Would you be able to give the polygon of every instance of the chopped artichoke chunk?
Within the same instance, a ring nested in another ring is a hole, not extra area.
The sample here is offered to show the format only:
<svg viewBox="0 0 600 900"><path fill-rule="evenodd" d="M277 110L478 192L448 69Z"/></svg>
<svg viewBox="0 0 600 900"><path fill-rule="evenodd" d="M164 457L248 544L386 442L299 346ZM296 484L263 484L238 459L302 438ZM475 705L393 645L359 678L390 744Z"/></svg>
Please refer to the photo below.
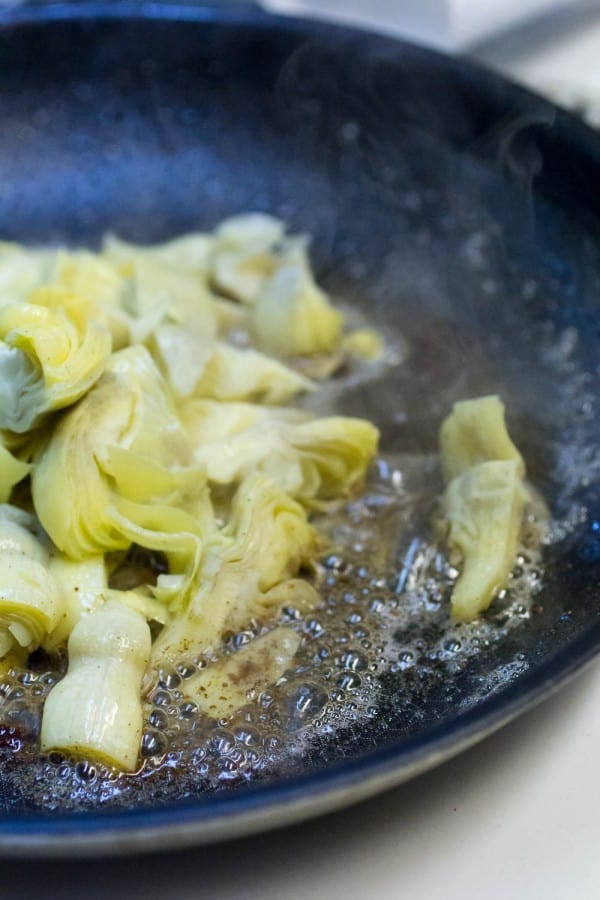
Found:
<svg viewBox="0 0 600 900"><path fill-rule="evenodd" d="M88 251L79 251L75 252L59 251L55 260L53 270L49 275L49 281L61 288L81 298L82 307L86 307L86 317L106 326L111 333L113 350L123 349L131 340L131 331L129 318L124 309L129 288L128 279L124 278L114 267L97 255Z"/></svg>
<svg viewBox="0 0 600 900"><path fill-rule="evenodd" d="M102 378L86 396L62 418L36 462L32 476L32 494L39 519L56 546L73 560L112 550L126 549L134 542L152 549L186 553L194 558L199 550L199 539L212 525L212 510L205 486L203 471L193 460L192 448L168 396L165 384L147 351L139 345L113 354Z"/></svg>
<svg viewBox="0 0 600 900"><path fill-rule="evenodd" d="M96 322L85 320L78 296L59 289L39 288L32 295L32 302L0 307L0 428L22 433L37 426L47 413L69 406L85 394L102 374L111 353L111 335L105 327Z"/></svg>
<svg viewBox="0 0 600 900"><path fill-rule="evenodd" d="M270 415L252 414L258 407L242 404L220 404L204 405L197 403L186 406L184 416L189 433L194 437L196 461L205 466L209 480L218 484L236 483L253 471L264 471L283 489L303 502L327 500L346 494L364 478L366 469L377 450L378 432L374 426L362 419L339 417L300 421L289 411L277 409Z"/></svg>
<svg viewBox="0 0 600 900"><path fill-rule="evenodd" d="M315 553L316 535L302 507L265 475L257 473L245 478L234 497L231 519L206 553L196 586L190 593L183 611L179 611L159 635L153 647L153 664L156 669L175 665L178 660L195 656L217 646L226 630L234 631L242 629L253 619L260 620L273 617L283 603L290 601L290 593L269 594L276 587L294 579L302 567L309 564ZM301 603L306 603L306 593L299 592Z"/></svg>
<svg viewBox="0 0 600 900"><path fill-rule="evenodd" d="M19 646L28 652L37 648L58 623L63 609L63 601L56 582L48 568L48 552L28 528L29 517L21 511L9 506L1 506L0 511L0 657Z"/></svg>
<svg viewBox="0 0 600 900"><path fill-rule="evenodd" d="M340 342L343 323L343 315L332 307L327 296L315 283L307 260L301 259L282 265L269 280L257 299L252 310L251 329L259 350L278 356L306 355L333 351Z"/></svg>
<svg viewBox="0 0 600 900"><path fill-rule="evenodd" d="M489 606L496 592L504 586L514 565L525 497L518 460L493 460L476 465L451 481L444 495L444 509L450 525L449 544L461 558L461 573L454 588L452 598L452 614L459 620L470 621Z"/></svg>
<svg viewBox="0 0 600 900"><path fill-rule="evenodd" d="M181 685L185 694L196 703L202 713L214 719L225 718L254 699L270 685L278 681L290 666L300 643L300 636L290 628L278 627L251 641L248 645L199 671Z"/></svg>
<svg viewBox="0 0 600 900"><path fill-rule="evenodd" d="M137 762L143 723L141 695L142 677L149 659L151 640L149 627L141 614L113 600L80 620L74 628L69 639L69 667L66 676L51 690L44 707L41 732L41 750L46 753L53 750L94 759L125 771L134 771Z"/></svg>
<svg viewBox="0 0 600 900"><path fill-rule="evenodd" d="M238 349L223 343L216 343L205 356L205 362L202 374L194 389L194 396L225 401L259 401L269 404L283 403L296 394L313 390L315 386L311 381L292 369L269 357L252 349Z"/></svg>
<svg viewBox="0 0 600 900"><path fill-rule="evenodd" d="M175 270L203 278L208 268L208 258L214 244L214 237L209 234L195 232L178 237L161 244L149 245L138 245L126 242L110 234L104 239L103 250L104 257L116 266L126 266L135 263L142 264L148 260L155 260Z"/></svg>
<svg viewBox="0 0 600 900"><path fill-rule="evenodd" d="M453 411L441 426L440 435L442 462L447 484L443 500L444 511L449 525L448 543L461 571L452 594L452 614L457 619L469 621L488 608L494 596L506 583L515 561L524 505L527 495L524 483L524 461L508 434L504 421L504 407L498 397L490 396L456 403Z"/></svg>
<svg viewBox="0 0 600 900"><path fill-rule="evenodd" d="M278 249L284 237L284 227L280 221L266 214L255 213L235 216L223 221L215 232L216 239L211 261L211 278L217 289L243 303L251 304L256 300L268 278L273 274L279 263Z"/></svg>
<svg viewBox="0 0 600 900"><path fill-rule="evenodd" d="M22 461L10 452L3 444L0 435L0 503L5 503L9 500L13 487L17 484L29 474L31 467L28 463Z"/></svg>
<svg viewBox="0 0 600 900"><path fill-rule="evenodd" d="M445 479L447 483L473 466L488 460L517 460L519 474L524 475L524 464L520 453L512 441L506 428L504 414L504 405L498 396L492 395L455 403L452 412L443 422L440 431L440 446Z"/></svg>
<svg viewBox="0 0 600 900"><path fill-rule="evenodd" d="M55 253L50 250L30 249L20 245L7 242L0 242L0 307L26 301L33 289L37 287L45 281L50 270Z"/></svg>

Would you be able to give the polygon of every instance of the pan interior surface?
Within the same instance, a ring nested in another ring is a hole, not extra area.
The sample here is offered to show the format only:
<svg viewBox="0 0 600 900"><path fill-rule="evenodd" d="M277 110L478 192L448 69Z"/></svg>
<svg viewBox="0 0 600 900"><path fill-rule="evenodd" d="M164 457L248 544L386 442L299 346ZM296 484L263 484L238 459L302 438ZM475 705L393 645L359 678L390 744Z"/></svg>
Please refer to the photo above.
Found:
<svg viewBox="0 0 600 900"><path fill-rule="evenodd" d="M311 252L320 282L387 336L396 354L377 376L332 388L326 401L340 413L366 416L382 429L382 458L367 488L366 502L329 526L347 552L326 559L324 582L336 612L330 622L322 609L303 624L307 664L277 697L280 733L244 720L189 732L179 758L164 748L140 775L116 779L84 764L38 759L35 746L20 737L37 732L26 683L3 686L7 724L0 727L0 843L17 850L37 833L39 846L52 843L52 829L140 828L158 811L163 834L183 814L204 824L191 839L214 838L210 816L259 821L261 801L284 805L300 783L326 790L384 765L401 773L474 732L504 720L600 649L600 460L598 455L600 212L597 185L600 143L590 132L554 107L477 68L417 48L341 29L280 20L249 11L221 12L155 4L117 15L106 6L11 14L0 33L0 218L3 241L96 246L107 231L142 244L213 226L224 216L248 210L270 211L312 238ZM436 456L438 426L455 400L496 392L506 401L510 431L527 461L529 480L548 505L552 521L540 562L523 558L510 593L476 627L451 626L443 556L426 535L440 480ZM382 514L390 538L380 556L373 520ZM178 685L165 684L166 716Z"/></svg>

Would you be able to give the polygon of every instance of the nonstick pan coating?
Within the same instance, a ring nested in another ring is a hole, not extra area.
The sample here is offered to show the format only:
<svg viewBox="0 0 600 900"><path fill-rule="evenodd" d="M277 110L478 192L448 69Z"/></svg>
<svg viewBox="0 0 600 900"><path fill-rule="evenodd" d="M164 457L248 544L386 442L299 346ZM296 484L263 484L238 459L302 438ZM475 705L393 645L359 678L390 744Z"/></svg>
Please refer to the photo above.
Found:
<svg viewBox="0 0 600 900"><path fill-rule="evenodd" d="M371 417L381 429L386 453L434 453L439 422L454 400L489 391L500 392L508 405L510 429L527 460L530 480L546 499L556 523L554 539L545 551L543 584L530 619L507 639L483 648L450 678L441 660L423 678L400 673L386 680L380 718L322 743L291 772L237 788L124 810L52 814L6 797L0 825L0 852L57 854L136 851L211 840L292 821L358 799L428 768L497 727L563 682L600 649L600 500L598 438L600 215L600 142L593 133L554 106L468 63L354 31L271 17L249 9L209 9L177 4L72 4L3 12L0 21L0 227L3 240L95 246L108 229L132 241L151 242L192 229L209 228L225 215L251 209L273 212L312 237L312 255L320 279L333 293L360 307L375 327L402 333L408 349L406 363L342 396L341 410Z"/></svg>

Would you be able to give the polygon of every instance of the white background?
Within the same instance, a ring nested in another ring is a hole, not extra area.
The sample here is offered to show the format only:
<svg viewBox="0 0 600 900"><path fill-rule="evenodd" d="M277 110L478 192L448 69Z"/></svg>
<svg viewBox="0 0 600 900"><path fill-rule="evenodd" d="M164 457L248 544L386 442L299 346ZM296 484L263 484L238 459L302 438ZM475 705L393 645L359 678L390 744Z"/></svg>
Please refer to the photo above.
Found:
<svg viewBox="0 0 600 900"><path fill-rule="evenodd" d="M120 860L2 863L0 870L0 898L39 900L46 898L119 898L161 900L215 897L219 900L338 900L403 898L407 900L596 900L600 895L600 665L596 662L583 675L529 714L456 759L406 785L350 809L274 833L196 850ZM550 29L544 41L520 53L511 42L488 58L513 75L541 89L567 85L576 93L600 96L600 11L596 20L579 23L574 29Z"/></svg>

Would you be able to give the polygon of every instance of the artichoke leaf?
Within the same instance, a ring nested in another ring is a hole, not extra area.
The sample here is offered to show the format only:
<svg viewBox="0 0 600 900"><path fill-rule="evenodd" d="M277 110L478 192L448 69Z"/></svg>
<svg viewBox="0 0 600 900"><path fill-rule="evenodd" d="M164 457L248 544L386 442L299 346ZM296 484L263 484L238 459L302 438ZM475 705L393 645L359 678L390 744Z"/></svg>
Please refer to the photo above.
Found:
<svg viewBox="0 0 600 900"><path fill-rule="evenodd" d="M54 629L62 614L64 605L58 586L48 566L48 552L30 529L31 517L16 508L5 505L0 507L0 655L4 654L14 648L20 647L29 652L37 648L48 634Z"/></svg>
<svg viewBox="0 0 600 900"><path fill-rule="evenodd" d="M184 417L190 433L205 438L196 444L195 459L206 468L208 480L220 484L237 483L253 471L264 471L282 488L303 502L324 501L346 494L364 478L367 466L377 451L378 430L366 420L344 417L333 417L296 422L285 420L285 415L257 417L246 429L219 433L224 419L219 410L188 406ZM208 417L208 422L201 421L203 411ZM233 426L235 422L235 408L231 417ZM198 414L197 421L193 421L194 412Z"/></svg>
<svg viewBox="0 0 600 900"><path fill-rule="evenodd" d="M301 257L279 267L263 288L252 309L251 331L258 349L264 352L284 357L332 352L340 342L344 319L341 313L333 308L326 294L315 283L307 259Z"/></svg>
<svg viewBox="0 0 600 900"><path fill-rule="evenodd" d="M30 464L22 461L15 456L4 446L0 436L0 503L5 503L9 500L13 487L26 477L29 473L31 469Z"/></svg>
<svg viewBox="0 0 600 900"><path fill-rule="evenodd" d="M0 242L0 307L26 301L31 291L46 280L50 271L55 254L53 250L37 249L31 249L15 243Z"/></svg>
<svg viewBox="0 0 600 900"><path fill-rule="evenodd" d="M258 697L260 693L280 679L290 667L301 641L300 636L290 628L280 626L252 640L248 645L199 671L181 684L185 694L196 704L202 713L214 719L225 718Z"/></svg>
<svg viewBox="0 0 600 900"><path fill-rule="evenodd" d="M449 525L448 544L460 563L460 573L452 592L452 614L457 620L470 621L487 609L497 591L504 587L515 561L524 505L527 496L520 473L520 459L493 460L474 466L452 480L446 490L443 500L444 509Z"/></svg>
<svg viewBox="0 0 600 900"><path fill-rule="evenodd" d="M274 359L252 349L239 349L222 342L217 342L208 355L200 378L192 394L196 397L225 401L258 401L268 404L276 404L283 403L298 393L315 390L315 385L310 380Z"/></svg>
<svg viewBox="0 0 600 900"><path fill-rule="evenodd" d="M0 309L0 382L3 402L0 408L0 428L22 433L36 427L47 413L71 405L87 392L102 374L111 353L111 337L106 328L98 323L86 321L78 305L78 298L74 295L58 290L39 288L32 295L36 302L7 306Z"/></svg>
<svg viewBox="0 0 600 900"><path fill-rule="evenodd" d="M160 244L140 245L129 243L113 235L107 235L103 244L102 256L116 266L142 265L149 260L157 262L174 270L203 278L209 269L209 259L215 240L213 235L200 232L192 232Z"/></svg>
<svg viewBox="0 0 600 900"><path fill-rule="evenodd" d="M192 328L194 332L210 337L216 336L219 323L218 312L211 294L207 287L202 264L195 269L190 258L187 266L179 263L174 253L171 261L169 254L160 252L160 248L138 247L111 238L104 244L104 257L114 265L123 277L128 277L130 285L126 308L130 315L133 341L137 343L148 341L158 327L165 322ZM193 246L193 239L188 246Z"/></svg>
<svg viewBox="0 0 600 900"><path fill-rule="evenodd" d="M451 414L443 422L440 431L440 446L443 470L447 485L443 500L443 508L448 525L448 543L453 557L460 567L460 573L452 593L452 614L456 619L469 621L488 608L495 594L505 586L515 561L524 505L528 495L524 484L525 466L522 456L508 434L504 417L504 407L498 396L492 395L456 403Z"/></svg>
<svg viewBox="0 0 600 900"><path fill-rule="evenodd" d="M153 665L156 669L174 665L184 657L191 657L210 650L219 644L225 631L239 631L253 620L263 620L276 614L275 595L268 596L273 588L295 578L302 567L310 564L316 549L316 533L308 522L304 509L283 491L266 475L255 473L245 478L235 494L230 519L215 543L208 547L196 584L191 591L186 605L160 633L153 647ZM282 604L291 594L283 592L279 596Z"/></svg>
<svg viewBox="0 0 600 900"><path fill-rule="evenodd" d="M192 448L171 402L164 382L147 350L139 345L113 354L102 378L80 402L63 416L36 462L32 476L32 495L40 521L58 549L74 560L112 550L125 549L133 542L152 549L182 551L194 566L204 529L211 527L212 513L203 474L192 458Z"/></svg>
<svg viewBox="0 0 600 900"><path fill-rule="evenodd" d="M48 280L59 288L78 296L85 308L87 318L95 321L107 327L112 337L112 349L116 351L128 345L131 339L130 318L126 312L127 298L130 287L130 280L124 277L108 262L98 255L88 251L80 250L75 252L59 251Z"/></svg>
<svg viewBox="0 0 600 900"><path fill-rule="evenodd" d="M267 280L279 266L279 252L284 236L284 227L281 221L269 215L257 213L234 216L221 222L215 232L215 243L210 260L210 271L211 279L216 288L227 296L246 304L252 304L259 295Z"/></svg>
<svg viewBox="0 0 600 900"><path fill-rule="evenodd" d="M440 448L445 479L447 483L470 468L482 462L495 459L500 460L517 460L518 470L523 477L525 470L524 463L520 453L508 434L505 422L505 408L499 397L494 395L454 403L453 412L444 420L440 429Z"/></svg>

